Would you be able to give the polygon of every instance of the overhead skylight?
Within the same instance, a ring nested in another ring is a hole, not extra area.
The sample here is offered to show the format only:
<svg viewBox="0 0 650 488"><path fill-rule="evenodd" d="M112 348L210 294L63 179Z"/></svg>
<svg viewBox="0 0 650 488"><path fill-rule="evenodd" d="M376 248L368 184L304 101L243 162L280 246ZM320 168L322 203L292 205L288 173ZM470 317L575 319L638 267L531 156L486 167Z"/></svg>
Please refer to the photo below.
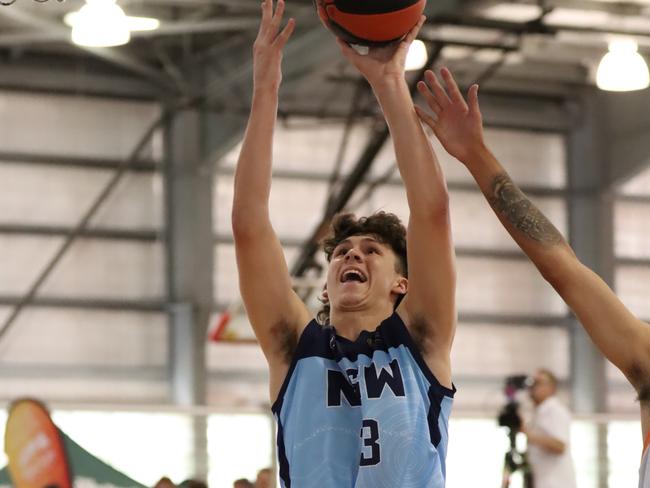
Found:
<svg viewBox="0 0 650 488"><path fill-rule="evenodd" d="M480 11L481 15L488 18L514 22L527 22L535 19L540 16L542 11L540 7L536 5L531 5L512 3L503 3L485 8Z"/></svg>

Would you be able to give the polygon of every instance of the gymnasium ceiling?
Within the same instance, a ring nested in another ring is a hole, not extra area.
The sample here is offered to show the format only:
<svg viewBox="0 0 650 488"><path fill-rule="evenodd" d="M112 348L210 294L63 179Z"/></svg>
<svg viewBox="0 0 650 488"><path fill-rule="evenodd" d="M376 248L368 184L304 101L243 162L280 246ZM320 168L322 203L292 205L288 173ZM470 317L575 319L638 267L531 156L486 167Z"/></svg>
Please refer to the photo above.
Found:
<svg viewBox="0 0 650 488"><path fill-rule="evenodd" d="M69 30L62 22L64 13L77 9L84 3L80 0L15 0L12 4L0 7L0 87L113 95L129 97L204 102L218 110L245 114L251 74L250 47L258 26L259 0L122 0L118 2L128 14L157 17L163 22L158 31L135 34L127 46L85 50L68 42ZM650 59L650 0L619 2L583 0L525 0L514 3L502 3L492 0L474 1L430 0L427 6L428 22L421 34L437 64L443 63L453 68L464 85L477 80L493 91L565 96L593 83L595 69L612 34L631 35L638 41L641 53ZM310 0L288 0L288 13L298 19L299 28L287 50L285 62L285 95L282 110L290 114L346 114L357 85L357 77L343 63L330 36L319 23Z"/></svg>

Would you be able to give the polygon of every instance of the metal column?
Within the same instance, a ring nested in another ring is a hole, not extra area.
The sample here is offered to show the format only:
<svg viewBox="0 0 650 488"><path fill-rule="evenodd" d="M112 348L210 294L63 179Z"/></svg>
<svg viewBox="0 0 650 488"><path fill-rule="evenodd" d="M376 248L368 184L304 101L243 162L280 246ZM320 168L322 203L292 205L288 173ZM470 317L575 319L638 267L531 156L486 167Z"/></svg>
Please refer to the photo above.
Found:
<svg viewBox="0 0 650 488"><path fill-rule="evenodd" d="M571 244L580 260L597 273L612 287L614 276L613 223L613 198L606 184L609 163L606 150L608 137L605 125L606 115L599 92L592 91L583 98L577 111L578 121L568 140L569 155L568 174L570 194L568 205ZM607 392L606 361L577 320L572 318L570 328L571 388L574 412L581 414L592 414L607 411ZM607 426L593 426L594 450L590 455L592 459L594 487L607 488Z"/></svg>
<svg viewBox="0 0 650 488"><path fill-rule="evenodd" d="M166 194L168 295L171 306L169 312L169 347L171 387L172 400L176 405L187 406L204 405L206 401L205 339L213 301L213 282L214 254L212 232L212 192L213 178L211 165L202 164L203 147L201 134L202 128L202 116L198 110L179 111L166 126ZM206 430L206 419L197 417L193 419L193 458L195 462L193 476L203 479L207 479L208 465Z"/></svg>

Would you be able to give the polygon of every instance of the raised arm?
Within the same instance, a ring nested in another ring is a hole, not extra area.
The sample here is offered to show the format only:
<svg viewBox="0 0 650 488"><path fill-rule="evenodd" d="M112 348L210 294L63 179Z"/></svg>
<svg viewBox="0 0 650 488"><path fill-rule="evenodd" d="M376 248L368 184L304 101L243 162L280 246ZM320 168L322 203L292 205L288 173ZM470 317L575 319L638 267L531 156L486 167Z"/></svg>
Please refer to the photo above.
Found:
<svg viewBox="0 0 650 488"><path fill-rule="evenodd" d="M423 121L428 124L447 151L467 167L502 224L544 277L557 291L577 316L601 352L621 370L638 390L644 389L650 377L650 327L633 316L601 278L580 262L562 235L517 186L486 146L483 136L482 119L478 102L478 85L469 88L468 104L466 104L450 72L444 68L441 72L446 90L432 72L425 73L426 85L423 81L417 86L433 112L433 117L418 107L418 113Z"/></svg>
<svg viewBox="0 0 650 488"><path fill-rule="evenodd" d="M427 363L440 382L446 386L451 387L451 372L449 356L455 330L456 319L455 300L455 274L454 251L451 236L447 189L444 178L430 143L417 116L404 75L404 62L409 48L423 22L424 17L399 45L381 49L371 49L369 55L361 56L345 44L339 41L344 56L350 60L365 77L370 84L381 106L393 140L398 168L405 185L410 214L407 230L408 278L408 292L398 310L423 350Z"/></svg>
<svg viewBox="0 0 650 488"><path fill-rule="evenodd" d="M280 243L271 225L268 205L271 183L272 148L278 103L278 92L281 79L281 66L282 50L294 28L294 22L292 18L280 33L280 26L284 9L284 0L279 0L274 14L272 0L266 0L262 5L262 18L258 35L254 45L254 89L250 115L236 169L232 219L241 294L250 321L271 369L271 397L275 397L290 361L291 344L294 344L301 329L311 318L306 307L292 290L291 280Z"/></svg>

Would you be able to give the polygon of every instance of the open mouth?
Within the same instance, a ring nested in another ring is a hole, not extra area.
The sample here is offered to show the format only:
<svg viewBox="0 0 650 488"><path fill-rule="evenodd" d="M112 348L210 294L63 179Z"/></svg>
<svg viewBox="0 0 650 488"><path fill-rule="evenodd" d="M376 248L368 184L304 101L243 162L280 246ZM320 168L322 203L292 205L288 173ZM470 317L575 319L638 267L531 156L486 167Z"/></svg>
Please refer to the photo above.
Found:
<svg viewBox="0 0 650 488"><path fill-rule="evenodd" d="M357 270L352 269L344 272L341 276L341 283L354 282L364 283L367 281L367 277L364 274Z"/></svg>

